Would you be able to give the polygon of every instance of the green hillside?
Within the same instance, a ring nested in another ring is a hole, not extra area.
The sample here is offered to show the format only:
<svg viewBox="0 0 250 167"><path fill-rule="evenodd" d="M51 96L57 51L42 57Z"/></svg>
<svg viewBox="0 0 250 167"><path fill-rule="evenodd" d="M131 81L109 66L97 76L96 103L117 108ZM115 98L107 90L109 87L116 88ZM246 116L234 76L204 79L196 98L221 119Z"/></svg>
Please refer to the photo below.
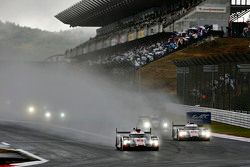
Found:
<svg viewBox="0 0 250 167"><path fill-rule="evenodd" d="M87 40L95 34L91 33L84 32L80 29L74 29L69 31L53 32L44 31L37 29L33 29L26 27L22 27L13 23L4 23L0 21L0 60L30 60L34 61L39 60L43 60L48 57L52 55L58 54L63 52L67 49L72 48Z"/></svg>

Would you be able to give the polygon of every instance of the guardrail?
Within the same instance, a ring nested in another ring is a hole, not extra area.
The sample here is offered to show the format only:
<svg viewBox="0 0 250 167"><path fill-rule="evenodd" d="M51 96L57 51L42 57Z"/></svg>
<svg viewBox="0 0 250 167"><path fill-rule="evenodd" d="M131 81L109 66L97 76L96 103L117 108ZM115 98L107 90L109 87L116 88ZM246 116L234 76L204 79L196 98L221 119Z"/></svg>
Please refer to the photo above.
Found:
<svg viewBox="0 0 250 167"><path fill-rule="evenodd" d="M191 106L185 106L187 105L183 106L186 112L211 112L212 118L212 120L218 122L227 124L232 125L233 125L250 129L250 114L236 112L232 111L224 110L210 108Z"/></svg>

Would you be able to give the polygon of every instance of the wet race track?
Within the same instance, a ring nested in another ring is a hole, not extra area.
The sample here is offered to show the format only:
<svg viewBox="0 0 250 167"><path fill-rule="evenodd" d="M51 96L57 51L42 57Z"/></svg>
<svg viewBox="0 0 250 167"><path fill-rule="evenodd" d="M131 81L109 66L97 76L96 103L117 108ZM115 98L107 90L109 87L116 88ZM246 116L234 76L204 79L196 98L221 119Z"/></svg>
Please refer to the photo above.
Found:
<svg viewBox="0 0 250 167"><path fill-rule="evenodd" d="M56 133L50 134L44 131L47 130L37 130L24 127L17 123L1 123L0 130L1 141L8 142L13 147L23 149L50 161L40 166L49 167L54 167L58 166L63 167L75 167L90 166L97 167L108 166L106 167L115 166L122 166L120 167L135 166L149 167L156 166L191 167L195 166L200 167L250 167L250 143L239 142L237 141L214 138L209 142L179 142L168 139L161 139L161 147L159 152L149 152L145 151L131 152L122 152L118 151L112 146L112 142L110 140L110 145L98 145L93 142L81 140L82 139L73 139L69 136L65 137Z"/></svg>

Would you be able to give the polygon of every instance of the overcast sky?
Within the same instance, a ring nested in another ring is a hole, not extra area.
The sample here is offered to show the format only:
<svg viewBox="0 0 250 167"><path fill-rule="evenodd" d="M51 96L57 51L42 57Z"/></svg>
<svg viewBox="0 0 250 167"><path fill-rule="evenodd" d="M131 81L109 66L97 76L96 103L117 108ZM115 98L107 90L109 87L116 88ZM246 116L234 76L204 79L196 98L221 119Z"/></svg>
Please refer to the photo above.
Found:
<svg viewBox="0 0 250 167"><path fill-rule="evenodd" d="M65 25L55 18L54 16L58 13L76 3L80 1L81 0L0 0L0 20L14 22L23 26L27 26L35 28L39 28L45 30L54 31L58 31L68 29L70 29L68 25Z"/></svg>

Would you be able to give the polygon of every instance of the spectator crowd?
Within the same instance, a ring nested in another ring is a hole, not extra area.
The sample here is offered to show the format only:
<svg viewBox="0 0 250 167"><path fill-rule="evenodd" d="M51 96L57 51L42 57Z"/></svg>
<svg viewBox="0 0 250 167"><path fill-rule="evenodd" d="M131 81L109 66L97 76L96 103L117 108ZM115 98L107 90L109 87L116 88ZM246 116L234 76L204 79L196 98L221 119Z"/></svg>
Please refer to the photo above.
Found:
<svg viewBox="0 0 250 167"><path fill-rule="evenodd" d="M95 61L91 61L91 64L98 64L121 63L126 63L130 62L132 64L137 68L138 68L163 57L179 49L180 49L205 38L208 36L211 26L199 26L197 27L193 27L189 29L184 32L174 32L168 37L161 39L157 41L152 40L152 41L147 40L146 42L142 43L141 44L128 49L127 51L122 52L118 52L108 55L106 55L104 59Z"/></svg>

